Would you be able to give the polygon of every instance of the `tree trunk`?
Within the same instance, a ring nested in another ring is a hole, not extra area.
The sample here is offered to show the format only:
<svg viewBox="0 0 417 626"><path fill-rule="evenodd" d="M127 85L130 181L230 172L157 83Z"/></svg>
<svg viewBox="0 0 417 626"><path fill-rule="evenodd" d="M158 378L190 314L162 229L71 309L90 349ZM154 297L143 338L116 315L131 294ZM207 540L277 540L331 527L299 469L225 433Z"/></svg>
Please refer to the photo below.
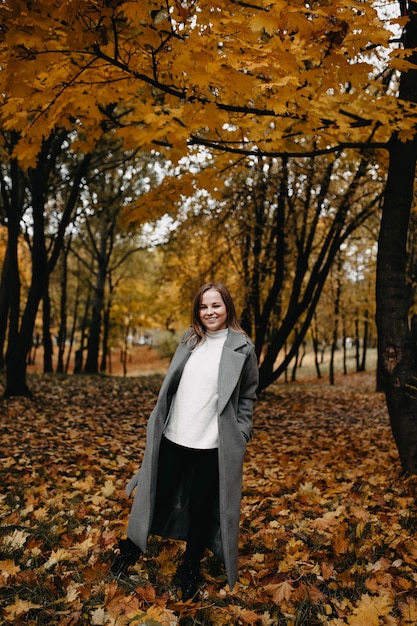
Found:
<svg viewBox="0 0 417 626"><path fill-rule="evenodd" d="M76 330L78 323L78 312L80 296L80 281L78 277L74 302L73 313L73 317L71 329L68 349L65 366L65 373L68 373L75 337Z"/></svg>
<svg viewBox="0 0 417 626"><path fill-rule="evenodd" d="M102 316L104 300L105 278L105 268L99 268L98 276L94 292L92 311L92 315L87 346L87 356L84 371L85 373L98 374L98 363L99 353Z"/></svg>
<svg viewBox="0 0 417 626"><path fill-rule="evenodd" d="M44 367L43 369L44 373L53 373L53 343L51 333L51 305L49 291L49 279L48 284L44 292L43 299L43 344L44 354L43 358L44 362Z"/></svg>
<svg viewBox="0 0 417 626"><path fill-rule="evenodd" d="M0 285L0 369L4 368L6 363L5 356L5 344L7 331L9 323L9 337L17 332L19 320L20 302L20 278L18 264L18 242L20 231L20 221L24 212L25 179L15 158L10 163L9 175L10 183L2 177L0 182L2 199L7 219L7 230L8 234L5 254L3 264ZM13 148L14 143L12 139L11 143Z"/></svg>
<svg viewBox="0 0 417 626"><path fill-rule="evenodd" d="M1 370L6 364L10 338L17 334L20 306L20 278L18 264L18 252L19 224L13 224L13 220L9 220L7 245L2 272L0 287L0 339L1 361ZM4 358L4 348L7 330L9 339L7 345L6 358Z"/></svg>
<svg viewBox="0 0 417 626"><path fill-rule="evenodd" d="M299 365L299 350L297 347L294 358L294 362L291 375L291 381L295 383L296 379L297 369ZM297 338L298 331L297 333L297 327L294 328L294 333Z"/></svg>
<svg viewBox="0 0 417 626"><path fill-rule="evenodd" d="M91 295L89 289L86 300L84 310L80 332L80 346L75 353L74 364L74 374L82 373L83 363L83 356L86 337L89 311Z"/></svg>
<svg viewBox="0 0 417 626"><path fill-rule="evenodd" d="M100 373L105 373L107 369L107 363L109 351L109 346L108 344L110 332L110 319L112 299L111 291L104 310L103 321L103 329L102 350L102 354L100 368Z"/></svg>
<svg viewBox="0 0 417 626"><path fill-rule="evenodd" d="M8 342L6 357L6 384L5 397L30 395L26 380L26 358L31 346L34 327L40 301L48 288L49 277L55 266L62 248L66 229L68 225L77 201L81 182L87 170L91 159L91 155L85 155L74 172L71 189L59 224L54 239L49 259L46 242L44 210L49 191L48 180L59 155L67 131L59 133L54 133L45 141L35 169L29 171L30 187L32 199L33 233L32 258L32 275L26 304L19 328L20 310L10 312L10 318ZM17 287L13 283L13 290Z"/></svg>
<svg viewBox="0 0 417 626"><path fill-rule="evenodd" d="M342 319L342 323L343 349L343 371L344 375L347 375L347 337L345 319L343 315Z"/></svg>
<svg viewBox="0 0 417 626"><path fill-rule="evenodd" d="M13 334L9 332L9 343L6 358L6 364L7 368L5 397L24 395L28 395L28 388L26 384L26 359L31 347L36 317L40 302L48 287L48 276L47 257L44 226L45 184L45 176L41 164L39 164L39 170L32 172L30 176L31 183L33 226L32 262L32 271L31 282L25 307L21 320L20 329L16 332L17 328L13 328Z"/></svg>
<svg viewBox="0 0 417 626"><path fill-rule="evenodd" d="M67 335L67 294L68 282L67 278L68 272L68 261L69 245L65 245L62 254L62 271L60 285L60 304L59 308L60 312L60 318L57 342L58 344L57 369L57 373L64 373L64 357Z"/></svg>
<svg viewBox="0 0 417 626"><path fill-rule="evenodd" d="M417 473L417 372L411 332L409 324L409 292L406 276L406 248L410 214L412 204L417 156L417 138L402 143L395 135L390 143L390 161L383 208L377 263L377 303L378 353L380 370L392 429L404 473ZM411 70L401 76L400 98L417 103L417 70ZM415 48L417 44L417 29L416 4L409 2L408 7L410 20L406 27L405 38L406 48ZM416 55L411 60L416 63Z"/></svg>
<svg viewBox="0 0 417 626"><path fill-rule="evenodd" d="M359 313L356 309L354 325L355 329L354 341L355 343L355 351L356 371L359 372L360 370L360 343L359 320Z"/></svg>
<svg viewBox="0 0 417 626"><path fill-rule="evenodd" d="M29 291L28 297L22 319L21 327L18 333L13 336L13 342L11 335L8 344L8 349L6 355L6 387L4 396L7 398L13 396L30 396L31 394L26 382L26 372L27 356L32 344L32 338L35 321L43 289L44 288L36 281L31 284Z"/></svg>
<svg viewBox="0 0 417 626"><path fill-rule="evenodd" d="M338 339L339 327L340 302L341 296L341 284L340 275L342 268L342 260L339 254L337 262L336 285L336 290L334 308L334 318L332 339L331 352L330 364L329 371L329 381L331 385L335 385L335 376L334 365Z"/></svg>
<svg viewBox="0 0 417 626"><path fill-rule="evenodd" d="M319 334L317 326L317 318L315 314L313 317L313 322L310 329L312 337L313 348L314 352L314 358L317 377L319 379L321 379L321 375L319 359L319 340L318 338Z"/></svg>
<svg viewBox="0 0 417 626"><path fill-rule="evenodd" d="M359 372L364 372L366 369L366 360L367 352L369 337L369 315L367 309L364 313L364 321L363 340L362 353Z"/></svg>
<svg viewBox="0 0 417 626"><path fill-rule="evenodd" d="M417 155L417 141L402 143L395 137L391 145L390 162L380 235L377 268L377 304L378 354L383 387L385 392L392 430L400 456L403 471L417 473L417 394L413 395L408 393L407 387L410 383L417 388L417 374L411 335L408 320L409 300L406 279L406 242Z"/></svg>

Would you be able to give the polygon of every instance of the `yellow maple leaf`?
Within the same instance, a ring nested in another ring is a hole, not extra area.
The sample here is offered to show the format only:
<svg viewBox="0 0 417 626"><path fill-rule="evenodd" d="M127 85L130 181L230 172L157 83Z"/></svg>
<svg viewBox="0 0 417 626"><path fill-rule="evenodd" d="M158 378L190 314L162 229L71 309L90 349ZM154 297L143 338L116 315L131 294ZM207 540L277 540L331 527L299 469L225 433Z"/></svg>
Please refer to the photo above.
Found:
<svg viewBox="0 0 417 626"><path fill-rule="evenodd" d="M20 567L16 565L13 559L5 559L7 560L0 561L0 572L4 579L6 579L10 576L14 576L15 575L20 571Z"/></svg>
<svg viewBox="0 0 417 626"><path fill-rule="evenodd" d="M26 540L29 535L30 534L26 532L21 530L15 530L10 534L6 535L3 540L3 545L14 550L21 548L25 544Z"/></svg>
<svg viewBox="0 0 417 626"><path fill-rule="evenodd" d="M159 605L155 604L148 608L145 614L141 614L138 621L128 622L130 623L145 624L153 620L162 626L170 626L177 623L177 619L174 612L162 606L157 606ZM138 609L135 612L128 614L130 620L139 614Z"/></svg>
<svg viewBox="0 0 417 626"><path fill-rule="evenodd" d="M270 613L266 611L265 611L262 616L261 619L261 626L272 626L275 622L275 620L271 618Z"/></svg>
<svg viewBox="0 0 417 626"><path fill-rule="evenodd" d="M291 583L285 580L284 582L276 584L269 584L264 587L265 591L272 596L273 601L278 605L280 605L285 601L289 601L294 591L294 589Z"/></svg>
<svg viewBox="0 0 417 626"><path fill-rule="evenodd" d="M248 609L242 608L238 606L229 607L233 610L232 611L238 618L240 623L252 625L256 624L259 620L259 615L253 611Z"/></svg>
<svg viewBox="0 0 417 626"><path fill-rule="evenodd" d="M417 623L417 601L414 597L410 597L404 602L400 603L399 607L401 612L402 621L401 622L402 626L415 626Z"/></svg>
<svg viewBox="0 0 417 626"><path fill-rule="evenodd" d="M250 29L255 32L263 30L270 35L272 35L282 28L284 24L282 18L276 16L272 16L267 13L262 13L264 14L259 14L250 19L249 24Z"/></svg>
<svg viewBox="0 0 417 626"><path fill-rule="evenodd" d="M53 551L52 552L48 560L44 565L44 569L48 569L52 567L60 561L69 560L71 559L71 554L69 551L62 548Z"/></svg>
<svg viewBox="0 0 417 626"><path fill-rule="evenodd" d="M74 489L80 489L78 490L89 492L92 488L95 480L93 476L89 475L83 480L81 479L75 481L73 484Z"/></svg>
<svg viewBox="0 0 417 626"><path fill-rule="evenodd" d="M96 609L91 613L91 624L95 626L99 626L104 625L107 621L108 623L108 616L106 612L103 608L100 607Z"/></svg>
<svg viewBox="0 0 417 626"><path fill-rule="evenodd" d="M393 607L393 597L389 594L384 594L376 596L371 596L368 594L364 594L360 599L357 607L353 610L353 614L347 617L348 623L352 626L379 626L381 623L381 619L389 615Z"/></svg>
<svg viewBox="0 0 417 626"><path fill-rule="evenodd" d="M41 605L33 603L29 601L20 599L21 598L16 598L14 604L10 605L4 609L5 613L9 619L14 617L18 617L24 614L33 609L41 608Z"/></svg>
<svg viewBox="0 0 417 626"><path fill-rule="evenodd" d="M71 581L67 588L66 601L71 604L75 602L75 600L79 597L81 584Z"/></svg>
<svg viewBox="0 0 417 626"><path fill-rule="evenodd" d="M164 574L169 576L174 574L176 570L176 566L172 558L172 553L166 549L162 549L159 554L155 560L159 563L160 571Z"/></svg>
<svg viewBox="0 0 417 626"><path fill-rule="evenodd" d="M415 131L412 129L407 129L399 132L398 135L400 141L404 142L413 140L415 136Z"/></svg>
<svg viewBox="0 0 417 626"><path fill-rule="evenodd" d="M101 489L101 493L106 497L112 496L115 491L115 486L113 481L111 480L106 480L104 485Z"/></svg>
<svg viewBox="0 0 417 626"><path fill-rule="evenodd" d="M46 520L48 517L49 516L49 512L47 508L45 507L39 507L34 510L34 515L35 519L40 520Z"/></svg>
<svg viewBox="0 0 417 626"><path fill-rule="evenodd" d="M88 536L85 540L75 545L77 555L83 555L87 554L90 549L95 545L95 538L92 536Z"/></svg>

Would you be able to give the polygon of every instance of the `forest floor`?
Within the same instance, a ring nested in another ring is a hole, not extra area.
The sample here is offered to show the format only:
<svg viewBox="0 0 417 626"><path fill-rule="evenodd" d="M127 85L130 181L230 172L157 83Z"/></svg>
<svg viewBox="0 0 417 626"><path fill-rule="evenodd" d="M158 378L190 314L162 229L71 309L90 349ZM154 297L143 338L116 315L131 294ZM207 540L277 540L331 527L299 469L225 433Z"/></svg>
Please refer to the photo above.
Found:
<svg viewBox="0 0 417 626"><path fill-rule="evenodd" d="M109 573L112 551L124 531L131 504L123 488L140 463L144 447L146 421L155 402L162 375L150 372L145 376L65 376L30 373L27 378L34 397L0 400L1 469L0 542L0 621L5 624L74 626L79 625L213 626L230 625L278 626L293 625L369 626L417 624L417 523L416 478L402 478L383 396L375 392L375 375L365 374L339 375L335 387L323 380L278 384L261 394L256 404L254 437L248 445L244 474L238 582L232 592L227 586L223 567L209 554L203 562L204 583L197 603L182 603L174 575L183 550L183 543L152 537L148 554L132 567L128 577L116 580ZM4 389L4 376L0 374L0 394Z"/></svg>

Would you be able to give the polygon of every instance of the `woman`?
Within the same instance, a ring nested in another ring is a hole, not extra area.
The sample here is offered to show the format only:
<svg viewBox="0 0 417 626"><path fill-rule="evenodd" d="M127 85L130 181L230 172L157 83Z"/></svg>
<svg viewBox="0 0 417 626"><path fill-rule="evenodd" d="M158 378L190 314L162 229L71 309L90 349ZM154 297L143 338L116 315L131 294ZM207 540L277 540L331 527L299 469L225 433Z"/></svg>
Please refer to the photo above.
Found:
<svg viewBox="0 0 417 626"><path fill-rule="evenodd" d="M146 553L149 534L154 534L186 541L181 584L183 601L192 598L197 594L201 559L207 546L225 563L228 583L231 590L237 578L238 542L243 461L247 442L251 438L253 405L258 384L258 365L253 345L238 323L232 297L222 283L207 283L200 288L194 297L191 328L185 334L174 355L148 423L146 445L141 468L127 486L128 496L136 488L125 540L119 542L120 553L112 566L112 574L119 575L136 561L141 551Z"/></svg>

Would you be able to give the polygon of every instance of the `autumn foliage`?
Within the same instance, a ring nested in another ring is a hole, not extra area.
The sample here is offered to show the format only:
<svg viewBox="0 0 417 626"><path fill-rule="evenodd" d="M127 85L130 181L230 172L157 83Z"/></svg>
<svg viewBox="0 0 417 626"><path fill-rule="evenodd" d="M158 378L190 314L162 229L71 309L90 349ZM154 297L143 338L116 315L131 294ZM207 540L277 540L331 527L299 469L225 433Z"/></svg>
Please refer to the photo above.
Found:
<svg viewBox="0 0 417 626"><path fill-rule="evenodd" d="M106 127L115 129L116 135L124 139L126 148L167 148L173 161L187 153L189 145L202 145L229 152L262 154L298 154L366 144L384 146L396 129L405 140L413 135L412 106L405 101L399 106L394 93L385 91L388 81L381 80L381 63L390 69L407 70L411 62L395 44L395 27L406 22L391 9L385 17L373 3L338 0L309 4L295 0L288 2L193 1L113 0L32 1L16 0L0 4L0 16L4 26L0 43L2 93L6 94L0 107L0 121L3 127L21 134L15 152L24 166L34 164L42 141L57 127L78 132L77 149L90 152Z"/></svg>
<svg viewBox="0 0 417 626"><path fill-rule="evenodd" d="M209 553L203 564L205 583L199 603L181 603L174 576L184 546L179 542L152 538L150 552L133 568L128 579L114 580L109 574L111 552L124 530L130 504L123 491L126 482L138 465L144 448L145 425L161 380L156 376L122 379L30 375L35 399L17 398L4 401L1 407L2 495L0 544L1 620L6 624L107 625L138 624L172 626L179 624L282 626L289 624L349 626L410 625L417 623L417 562L415 482L398 478L399 467L383 397L374 392L374 376L354 375L336 388L323 383L278 385L263 393L256 406L254 438L248 446L242 508L239 580L233 592L228 589L223 569Z"/></svg>

